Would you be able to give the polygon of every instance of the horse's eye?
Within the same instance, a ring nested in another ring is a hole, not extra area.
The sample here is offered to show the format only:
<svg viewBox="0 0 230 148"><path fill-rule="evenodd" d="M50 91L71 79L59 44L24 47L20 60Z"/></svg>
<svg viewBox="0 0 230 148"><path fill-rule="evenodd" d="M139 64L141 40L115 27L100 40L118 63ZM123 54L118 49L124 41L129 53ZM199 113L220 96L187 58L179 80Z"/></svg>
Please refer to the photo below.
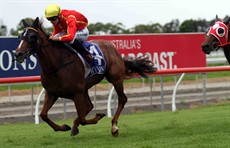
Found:
<svg viewBox="0 0 230 148"><path fill-rule="evenodd" d="M225 34L225 30L223 28L219 28L218 27L217 32L220 37L223 37Z"/></svg>
<svg viewBox="0 0 230 148"><path fill-rule="evenodd" d="M28 38L29 42L36 42L37 40L37 36L33 34L31 35L29 35Z"/></svg>

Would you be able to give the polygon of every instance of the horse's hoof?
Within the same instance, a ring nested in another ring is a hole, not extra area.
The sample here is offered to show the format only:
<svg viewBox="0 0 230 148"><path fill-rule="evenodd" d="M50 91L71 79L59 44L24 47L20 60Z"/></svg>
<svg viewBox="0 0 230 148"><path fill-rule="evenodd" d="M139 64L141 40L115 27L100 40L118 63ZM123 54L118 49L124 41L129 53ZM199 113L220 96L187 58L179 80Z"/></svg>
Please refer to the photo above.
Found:
<svg viewBox="0 0 230 148"><path fill-rule="evenodd" d="M67 131L71 130L71 127L65 124L63 125L62 126L63 131Z"/></svg>
<svg viewBox="0 0 230 148"><path fill-rule="evenodd" d="M72 136L74 136L78 134L79 133L79 129L78 128L74 130L72 128L71 135Z"/></svg>
<svg viewBox="0 0 230 148"><path fill-rule="evenodd" d="M112 134L113 137L118 137L119 135L119 131L117 130L115 131L113 131Z"/></svg>
<svg viewBox="0 0 230 148"><path fill-rule="evenodd" d="M114 137L118 137L119 135L119 131L117 126L113 126L111 130L112 136Z"/></svg>
<svg viewBox="0 0 230 148"><path fill-rule="evenodd" d="M101 113L97 113L96 116L100 116L98 117L102 118L107 114Z"/></svg>

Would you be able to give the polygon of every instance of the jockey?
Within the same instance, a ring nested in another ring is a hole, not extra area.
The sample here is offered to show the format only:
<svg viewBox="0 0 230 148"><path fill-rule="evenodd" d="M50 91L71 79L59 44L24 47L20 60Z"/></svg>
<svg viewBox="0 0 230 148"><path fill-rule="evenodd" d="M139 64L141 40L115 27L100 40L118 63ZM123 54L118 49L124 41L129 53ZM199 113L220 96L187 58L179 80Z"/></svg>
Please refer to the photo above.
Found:
<svg viewBox="0 0 230 148"><path fill-rule="evenodd" d="M83 42L87 40L89 33L88 28L87 30L88 21L86 17L82 14L78 12L73 10L69 10L61 9L58 5L54 4L51 4L46 7L45 12L45 16L52 24L54 28L54 30L51 36L50 37L51 40L55 41L59 41L66 42L73 48L82 54L85 59L91 63L92 63L94 58L92 56L88 50L82 45Z"/></svg>

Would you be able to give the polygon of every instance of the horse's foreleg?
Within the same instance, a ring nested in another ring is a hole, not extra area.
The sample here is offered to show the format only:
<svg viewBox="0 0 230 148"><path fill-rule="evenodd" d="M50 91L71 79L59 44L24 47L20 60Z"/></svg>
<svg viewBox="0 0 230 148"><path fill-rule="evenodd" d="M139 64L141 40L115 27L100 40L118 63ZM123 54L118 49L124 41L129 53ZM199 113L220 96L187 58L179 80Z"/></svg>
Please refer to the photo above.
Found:
<svg viewBox="0 0 230 148"><path fill-rule="evenodd" d="M42 110L40 114L40 116L42 119L44 121L50 126L55 130L53 131L67 131L71 129L68 125L64 125L60 126L56 124L51 120L50 120L48 116L48 112L53 105L56 101L59 98L57 97L52 96L47 94L49 93L46 93L43 106Z"/></svg>
<svg viewBox="0 0 230 148"><path fill-rule="evenodd" d="M78 127L80 124L83 125L91 124L95 124L106 115L102 113L98 113L91 119L86 120L85 118L89 112L93 109L93 105L88 94L89 93L87 93L84 100L82 100L82 106L79 106L79 102L76 101L75 105L78 113L78 117L74 120L74 124L72 128L71 135L72 136L73 136L79 133Z"/></svg>
<svg viewBox="0 0 230 148"><path fill-rule="evenodd" d="M120 114L124 107L127 101L127 98L125 94L124 95L124 90L123 83L117 83L119 84L114 84L114 87L117 93L118 97L118 107L114 116L112 120L112 127L111 132L113 136L117 137L119 134L117 123L118 123L118 119L120 115Z"/></svg>
<svg viewBox="0 0 230 148"><path fill-rule="evenodd" d="M87 122L83 122L85 123L80 125L83 125L92 124L96 124L99 120L103 118L105 115L104 113L97 113L92 119L86 120L85 121ZM78 134L79 132L78 126L79 126L81 122L79 119L80 118L76 118L74 121L74 124L72 128L71 135L72 136L74 136Z"/></svg>

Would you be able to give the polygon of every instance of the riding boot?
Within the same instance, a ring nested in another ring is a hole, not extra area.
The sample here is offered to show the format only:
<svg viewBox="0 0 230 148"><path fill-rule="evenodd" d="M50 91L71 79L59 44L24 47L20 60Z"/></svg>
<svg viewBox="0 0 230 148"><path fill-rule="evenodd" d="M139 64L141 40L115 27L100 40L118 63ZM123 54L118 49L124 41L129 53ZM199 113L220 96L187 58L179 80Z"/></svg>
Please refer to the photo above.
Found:
<svg viewBox="0 0 230 148"><path fill-rule="evenodd" d="M81 53L85 59L87 61L91 64L94 60L94 59L90 52L83 46L82 42L81 42L78 40L76 38L72 44L69 45L77 51Z"/></svg>

